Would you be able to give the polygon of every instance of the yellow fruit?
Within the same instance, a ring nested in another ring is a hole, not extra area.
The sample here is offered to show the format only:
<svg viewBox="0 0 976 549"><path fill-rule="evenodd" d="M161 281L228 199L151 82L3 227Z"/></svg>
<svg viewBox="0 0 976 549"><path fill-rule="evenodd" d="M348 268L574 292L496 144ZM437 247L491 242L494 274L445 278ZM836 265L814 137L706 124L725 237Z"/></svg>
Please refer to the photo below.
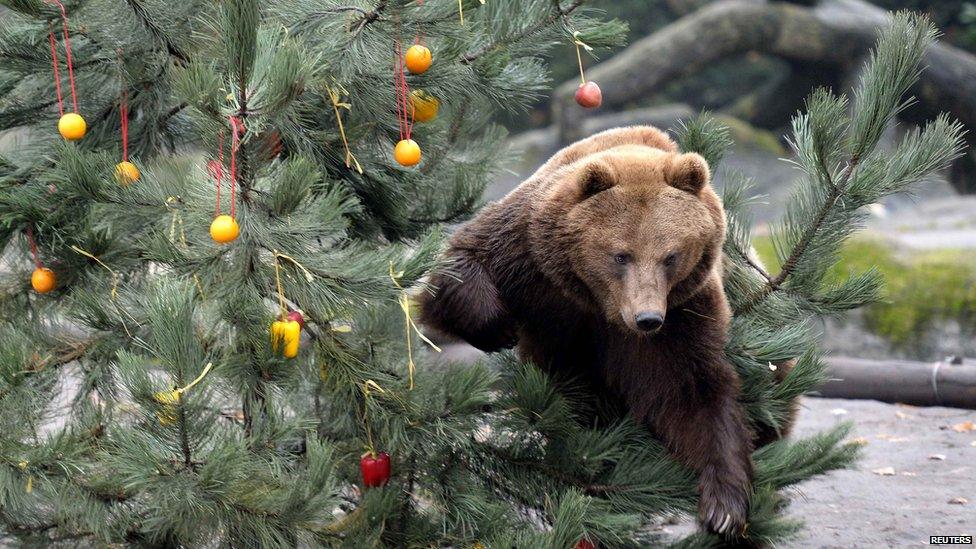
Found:
<svg viewBox="0 0 976 549"><path fill-rule="evenodd" d="M60 119L58 125L59 132L65 140L72 141L79 140L84 137L87 129L87 125L83 117L76 113L65 113Z"/></svg>
<svg viewBox="0 0 976 549"><path fill-rule="evenodd" d="M56 285L56 277L52 270L45 267L38 267L32 272L31 283L35 291L42 294L52 291Z"/></svg>
<svg viewBox="0 0 976 549"><path fill-rule="evenodd" d="M439 100L435 97L422 90L413 90L410 97L413 113L413 119L417 122L428 122L434 120L438 114L440 104Z"/></svg>
<svg viewBox="0 0 976 549"><path fill-rule="evenodd" d="M222 244L234 241L239 235L239 227L236 221L230 215L220 215L215 218L210 227L210 233L214 241Z"/></svg>
<svg viewBox="0 0 976 549"><path fill-rule="evenodd" d="M413 139L406 139L401 141L395 146L394 156L395 160L402 165L409 167L414 166L420 163L422 154L419 146Z"/></svg>
<svg viewBox="0 0 976 549"><path fill-rule="evenodd" d="M141 174L138 168L133 163L126 161L124 161L117 164L115 174L118 181L121 185L126 186L138 180L139 180Z"/></svg>
<svg viewBox="0 0 976 549"><path fill-rule="evenodd" d="M298 354L301 330L301 326L299 322L292 320L277 320L272 323L271 330L272 347L275 353L280 353L287 358L295 358Z"/></svg>
<svg viewBox="0 0 976 549"><path fill-rule="evenodd" d="M405 65L409 72L413 74L421 74L427 71L432 64L432 56L431 52L427 47L417 44L409 48L405 54Z"/></svg>

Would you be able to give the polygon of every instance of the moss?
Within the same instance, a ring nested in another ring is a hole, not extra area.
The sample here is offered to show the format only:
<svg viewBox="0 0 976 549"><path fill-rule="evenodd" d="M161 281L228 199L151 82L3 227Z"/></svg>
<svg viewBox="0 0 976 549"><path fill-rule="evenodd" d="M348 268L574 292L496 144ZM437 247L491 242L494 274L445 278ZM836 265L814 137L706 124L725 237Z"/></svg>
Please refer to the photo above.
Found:
<svg viewBox="0 0 976 549"><path fill-rule="evenodd" d="M889 341L896 348L920 347L931 332L948 322L956 322L965 333L976 333L976 255L969 250L950 249L912 254L911 257L901 257L891 245L881 240L864 237L847 242L841 252L839 262L828 272L828 282L840 282L853 273L861 273L874 266L884 275L886 282L885 301L867 307L864 311L863 320L865 328ZM761 259L775 271L778 264L770 237L756 237L754 245Z"/></svg>

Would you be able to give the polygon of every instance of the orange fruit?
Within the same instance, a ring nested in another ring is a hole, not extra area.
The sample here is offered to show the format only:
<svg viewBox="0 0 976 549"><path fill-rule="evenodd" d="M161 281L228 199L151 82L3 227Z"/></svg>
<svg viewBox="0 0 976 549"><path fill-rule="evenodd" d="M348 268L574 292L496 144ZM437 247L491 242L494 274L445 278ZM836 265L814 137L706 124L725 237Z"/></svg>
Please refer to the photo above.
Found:
<svg viewBox="0 0 976 549"><path fill-rule="evenodd" d="M417 122L428 122L434 120L438 114L440 103L437 98L422 90L415 90L411 92L410 98L413 114L413 119Z"/></svg>
<svg viewBox="0 0 976 549"><path fill-rule="evenodd" d="M422 155L419 145L413 139L403 139L395 146L394 157L399 164L408 167L414 166L420 163Z"/></svg>
<svg viewBox="0 0 976 549"><path fill-rule="evenodd" d="M417 44L412 46L406 51L404 59L406 67L411 74L421 74L427 71L432 64L432 52L425 46Z"/></svg>
<svg viewBox="0 0 976 549"><path fill-rule="evenodd" d="M31 281L32 287L39 293L44 294L53 290L56 285L56 277L53 271L45 267L37 267L32 274Z"/></svg>
<svg viewBox="0 0 976 549"><path fill-rule="evenodd" d="M135 181L139 180L141 174L138 168L133 163L126 161L124 161L117 164L115 173L117 181L123 186L127 186Z"/></svg>
<svg viewBox="0 0 976 549"><path fill-rule="evenodd" d="M215 218L210 227L210 233L214 241L222 244L231 242L237 238L239 234L239 227L236 221L230 215L220 215Z"/></svg>
<svg viewBox="0 0 976 549"><path fill-rule="evenodd" d="M65 140L72 141L79 140L84 137L87 129L87 125L83 117L76 113L65 113L60 119L58 125L59 132Z"/></svg>

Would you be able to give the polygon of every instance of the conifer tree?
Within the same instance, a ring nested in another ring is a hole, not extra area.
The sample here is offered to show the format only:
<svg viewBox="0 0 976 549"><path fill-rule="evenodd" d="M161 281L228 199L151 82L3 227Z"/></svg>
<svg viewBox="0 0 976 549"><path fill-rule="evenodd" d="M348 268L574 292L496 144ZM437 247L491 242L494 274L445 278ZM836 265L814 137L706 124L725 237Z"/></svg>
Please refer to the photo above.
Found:
<svg viewBox="0 0 976 549"><path fill-rule="evenodd" d="M503 130L489 123L493 112L526 108L548 85L540 55L578 40L598 48L618 43L625 26L600 20L580 1L237 0L172 2L149 0L75 0L0 0L0 129L16 129L20 137L0 158L0 311L0 541L187 546L331 546L570 547L585 539L612 548L658 543L645 527L649 519L696 508L695 481L647 433L624 417L599 430L576 421L587 396L569 397L540 371L507 355L473 366L432 366L421 328L413 324L410 297L437 262L445 225L463 220L478 207L483 187L508 159ZM875 150L881 131L897 113L933 32L925 20L901 14L884 33L853 102L817 91L794 124L794 147L805 178L776 238L783 269L774 276L750 259L746 191L729 189L728 291L737 314L728 350L744 381L743 397L755 426L778 427L795 397L814 388L824 372L808 321L815 315L838 313L877 298L881 282L872 272L828 288L822 280L842 241L864 219L861 208L918 180L958 154L960 128L943 118L908 136L894 152ZM842 429L807 440L779 442L756 451L757 474L748 535L753 542L780 541L797 527L782 518L780 488L848 463L856 453ZM703 116L679 130L681 145L719 164L728 132ZM60 111L80 113L88 123L84 137L66 142L57 134ZM404 52L413 42L434 52L430 70L405 75ZM413 136L424 158L415 168L394 161L394 145ZM797 366L783 383L775 383L768 366L795 358ZM678 542L693 547L724 542L706 533ZM231 215L234 225L210 227L216 215Z"/></svg>

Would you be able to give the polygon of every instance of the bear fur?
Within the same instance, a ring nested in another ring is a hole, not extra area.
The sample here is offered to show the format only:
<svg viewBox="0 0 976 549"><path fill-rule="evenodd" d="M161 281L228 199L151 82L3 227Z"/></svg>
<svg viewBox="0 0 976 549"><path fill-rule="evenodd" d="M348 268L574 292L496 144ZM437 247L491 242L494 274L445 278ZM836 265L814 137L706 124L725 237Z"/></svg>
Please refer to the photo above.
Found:
<svg viewBox="0 0 976 549"><path fill-rule="evenodd" d="M731 315L722 286L721 263L726 224L722 203L711 187L709 167L701 155L680 153L666 134L650 126L609 130L564 148L504 199L487 207L453 235L448 250L449 268L431 275L432 292L421 295L421 320L428 326L460 338L488 353L517 346L520 359L532 362L556 376L577 380L611 403L619 403L666 445L675 458L699 473L699 520L708 530L732 536L744 532L753 472L751 457L754 437L739 402L739 378L723 352Z"/></svg>

